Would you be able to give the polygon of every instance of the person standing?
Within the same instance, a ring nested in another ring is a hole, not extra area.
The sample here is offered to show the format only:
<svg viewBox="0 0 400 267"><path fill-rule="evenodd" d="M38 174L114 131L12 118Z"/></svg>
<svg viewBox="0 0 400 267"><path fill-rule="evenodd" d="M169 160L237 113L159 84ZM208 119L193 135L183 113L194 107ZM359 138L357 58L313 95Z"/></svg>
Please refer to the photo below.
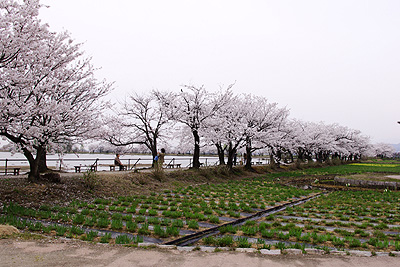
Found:
<svg viewBox="0 0 400 267"><path fill-rule="evenodd" d="M165 153L166 152L164 148L161 148L161 152L159 152L158 156L158 160L157 162L158 168L162 169L163 163L164 163Z"/></svg>

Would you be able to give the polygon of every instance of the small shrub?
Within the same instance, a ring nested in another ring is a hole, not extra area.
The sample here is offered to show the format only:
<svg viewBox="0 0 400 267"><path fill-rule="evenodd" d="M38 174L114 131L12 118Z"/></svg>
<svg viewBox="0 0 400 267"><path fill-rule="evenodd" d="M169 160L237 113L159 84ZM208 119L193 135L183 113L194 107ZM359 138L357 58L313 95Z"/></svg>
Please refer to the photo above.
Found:
<svg viewBox="0 0 400 267"><path fill-rule="evenodd" d="M215 223L218 224L220 222L219 217L215 216L216 215L212 215L208 217L208 219L211 223Z"/></svg>
<svg viewBox="0 0 400 267"><path fill-rule="evenodd" d="M86 188L90 190L94 190L95 188L99 183L99 178L97 174L95 172L91 171L87 171L87 172L83 174L82 179L83 184Z"/></svg>
<svg viewBox="0 0 400 267"><path fill-rule="evenodd" d="M65 232L66 234L67 228L64 226L58 226L57 224L55 231L56 229L56 235L59 236L64 236Z"/></svg>
<svg viewBox="0 0 400 267"><path fill-rule="evenodd" d="M238 241L238 247L241 248L250 248L251 246L251 245L248 240L247 238L243 237L239 237L237 241Z"/></svg>
<svg viewBox="0 0 400 267"><path fill-rule="evenodd" d="M110 239L112 238L111 233L106 233L105 235L101 236L100 241L100 243L109 243Z"/></svg>
<svg viewBox="0 0 400 267"><path fill-rule="evenodd" d="M125 235L120 235L116 237L115 242L117 244L128 244L132 242L133 241L129 236Z"/></svg>
<svg viewBox="0 0 400 267"><path fill-rule="evenodd" d="M178 219L179 220L173 220L172 222L172 226L175 227L182 228L184 225L183 221Z"/></svg>
<svg viewBox="0 0 400 267"><path fill-rule="evenodd" d="M81 214L78 214L74 216L72 221L74 225L75 224L83 224L85 220L85 216Z"/></svg>
<svg viewBox="0 0 400 267"><path fill-rule="evenodd" d="M156 225L160 224L160 222L159 218L155 217L148 217L147 220L148 223L152 225Z"/></svg>
<svg viewBox="0 0 400 267"><path fill-rule="evenodd" d="M129 215L122 216L122 220L127 221L132 221L133 218L131 214L127 214Z"/></svg>
<svg viewBox="0 0 400 267"><path fill-rule="evenodd" d="M113 219L121 220L123 216L122 214L118 213L113 213L111 217Z"/></svg>
<svg viewBox="0 0 400 267"><path fill-rule="evenodd" d="M270 230L272 231L266 230L261 230L261 233L262 237L270 239L274 237L275 235L275 230Z"/></svg>
<svg viewBox="0 0 400 267"><path fill-rule="evenodd" d="M98 235L98 232L96 231L89 231L86 235L86 240L89 241L93 241L95 237L99 236Z"/></svg>
<svg viewBox="0 0 400 267"><path fill-rule="evenodd" d="M161 225L163 226L167 226L171 225L171 220L167 218L163 218L160 222Z"/></svg>
<svg viewBox="0 0 400 267"><path fill-rule="evenodd" d="M276 248L281 250L281 251L285 249L286 248L286 244L282 242L279 242L274 245Z"/></svg>
<svg viewBox="0 0 400 267"><path fill-rule="evenodd" d="M154 225L154 230L153 230L156 236L159 236L160 238L164 238L168 237L168 235L166 231L158 225L156 225L155 227Z"/></svg>
<svg viewBox="0 0 400 267"><path fill-rule="evenodd" d="M231 225L228 225L220 227L219 231L220 231L221 234L229 233L236 234L237 230L237 228Z"/></svg>
<svg viewBox="0 0 400 267"><path fill-rule="evenodd" d="M96 225L101 228L108 228L108 227L110 223L110 222L107 218L103 218L102 217L98 218Z"/></svg>
<svg viewBox="0 0 400 267"><path fill-rule="evenodd" d="M147 228L150 226L146 223L145 223L140 226L142 227L138 229L138 233L142 235L148 235L150 234L150 230Z"/></svg>
<svg viewBox="0 0 400 267"><path fill-rule="evenodd" d="M82 228L74 226L72 226L69 231L70 231L71 234L81 235L84 234L84 230Z"/></svg>
<svg viewBox="0 0 400 267"><path fill-rule="evenodd" d="M161 181L165 180L165 173L162 167L157 167L155 163L155 166L151 173L153 178L159 181Z"/></svg>
<svg viewBox="0 0 400 267"><path fill-rule="evenodd" d="M123 228L123 224L121 220L117 219L113 219L115 220L112 220L111 225L111 229L116 230L121 230Z"/></svg>
<svg viewBox="0 0 400 267"><path fill-rule="evenodd" d="M134 232L136 231L138 226L136 225L138 224L132 221L127 221L126 224L126 230L130 232Z"/></svg>
<svg viewBox="0 0 400 267"><path fill-rule="evenodd" d="M141 223L146 221L146 218L143 216L139 216L135 217L135 222L137 223Z"/></svg>
<svg viewBox="0 0 400 267"><path fill-rule="evenodd" d="M148 211L148 215L153 216L157 216L158 214L157 210L151 209Z"/></svg>
<svg viewBox="0 0 400 267"><path fill-rule="evenodd" d="M225 237L218 238L216 241L216 245L220 247L224 247L233 246L231 245L235 242L234 241L232 236L223 236Z"/></svg>
<svg viewBox="0 0 400 267"><path fill-rule="evenodd" d="M257 226L254 227L250 226L242 226L241 229L244 235L249 236L254 236L259 230Z"/></svg>
<svg viewBox="0 0 400 267"><path fill-rule="evenodd" d="M386 234L381 231L377 230L373 232L373 235L378 238L381 239L387 239L387 238Z"/></svg>
<svg viewBox="0 0 400 267"><path fill-rule="evenodd" d="M176 227L171 227L167 226L166 231L166 233L170 236L179 236L179 232L180 232L178 228Z"/></svg>
<svg viewBox="0 0 400 267"><path fill-rule="evenodd" d="M203 238L203 241L205 245L214 245L216 242L215 238L213 236L210 236Z"/></svg>
<svg viewBox="0 0 400 267"><path fill-rule="evenodd" d="M351 238L349 241L349 246L350 248L361 247L361 245L362 245L360 240L355 238Z"/></svg>

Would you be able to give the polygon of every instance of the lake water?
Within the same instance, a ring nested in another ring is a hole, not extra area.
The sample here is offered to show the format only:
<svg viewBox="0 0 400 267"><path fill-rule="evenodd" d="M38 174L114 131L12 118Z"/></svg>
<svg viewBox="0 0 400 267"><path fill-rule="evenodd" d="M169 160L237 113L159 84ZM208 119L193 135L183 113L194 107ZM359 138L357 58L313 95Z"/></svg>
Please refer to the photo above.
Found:
<svg viewBox="0 0 400 267"><path fill-rule="evenodd" d="M65 171L73 171L75 170L74 166L86 166L94 164L97 160L98 171L110 170L109 165L113 165L115 156L114 154L89 154L87 153L83 154L77 153L79 154L65 154L61 156L56 154L51 154L47 155L47 164L49 168L56 169L61 169ZM28 161L22 153L0 152L0 168L3 169L7 163L7 167L18 166L29 166ZM128 154L126 155L121 155L120 159L123 164L128 166L129 170L135 163L139 166L145 167L151 165L152 161L152 155L140 155ZM189 167L193 158L189 155L185 156L179 156L175 155L171 156L167 155L164 162L166 164L170 163L177 164L181 164L181 167ZM200 162L207 166L214 165L218 162L218 157L206 156L208 157L201 157Z"/></svg>

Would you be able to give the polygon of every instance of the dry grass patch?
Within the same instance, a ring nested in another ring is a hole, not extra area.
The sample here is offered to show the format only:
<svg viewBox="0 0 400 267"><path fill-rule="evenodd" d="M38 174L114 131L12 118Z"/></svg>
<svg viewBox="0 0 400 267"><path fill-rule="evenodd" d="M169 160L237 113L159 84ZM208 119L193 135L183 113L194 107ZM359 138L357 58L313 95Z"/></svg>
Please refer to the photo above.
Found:
<svg viewBox="0 0 400 267"><path fill-rule="evenodd" d="M0 225L0 236L1 238L13 235L14 234L18 234L19 232L19 231L16 227L8 225Z"/></svg>

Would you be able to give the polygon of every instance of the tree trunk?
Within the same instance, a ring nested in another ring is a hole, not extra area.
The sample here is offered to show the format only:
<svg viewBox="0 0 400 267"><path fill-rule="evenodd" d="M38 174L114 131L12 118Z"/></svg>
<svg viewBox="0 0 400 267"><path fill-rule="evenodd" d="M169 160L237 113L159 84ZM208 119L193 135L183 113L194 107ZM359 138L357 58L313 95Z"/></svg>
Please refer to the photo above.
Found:
<svg viewBox="0 0 400 267"><path fill-rule="evenodd" d="M152 144L151 145L150 149L152 154L152 167L153 169L155 165L155 161L154 160L157 155L157 146L156 139L154 139Z"/></svg>
<svg viewBox="0 0 400 267"><path fill-rule="evenodd" d="M252 157L251 152L252 154L252 148L251 139L247 137L246 140L246 162L245 169L250 170L252 170L252 164L251 166Z"/></svg>
<svg viewBox="0 0 400 267"><path fill-rule="evenodd" d="M294 157L292 152L290 151L288 151L291 162L292 164L294 161Z"/></svg>
<svg viewBox="0 0 400 267"><path fill-rule="evenodd" d="M47 171L50 169L47 166L47 153L45 149L43 149L43 152L40 158L39 159L39 164L38 169L39 167L39 172L42 173Z"/></svg>
<svg viewBox="0 0 400 267"><path fill-rule="evenodd" d="M271 151L270 158L270 164L271 168L273 168L277 167L274 157Z"/></svg>
<svg viewBox="0 0 400 267"><path fill-rule="evenodd" d="M193 168L195 169L199 169L200 167L200 163L199 159L200 155L200 138L197 130L193 130L193 133L195 144L193 158Z"/></svg>
<svg viewBox="0 0 400 267"><path fill-rule="evenodd" d="M34 158L34 157L30 151L25 148L24 150L23 148L23 152L25 156L28 160L30 167L30 171L28 176L28 180L31 182L36 182L40 180L40 176L39 163L43 153L45 153L45 149L41 147L38 147L36 153L36 158Z"/></svg>
<svg viewBox="0 0 400 267"><path fill-rule="evenodd" d="M215 146L217 147L217 151L219 159L219 165L225 165L224 150L222 147L221 143L216 143Z"/></svg>
<svg viewBox="0 0 400 267"><path fill-rule="evenodd" d="M299 163L303 163L305 161L304 158L304 151L300 148L298 148L297 153L297 162Z"/></svg>
<svg viewBox="0 0 400 267"><path fill-rule="evenodd" d="M233 168L233 162L234 154L236 153L236 149L232 147L232 142L230 142L228 148L228 157L227 164L230 170L231 169Z"/></svg>

